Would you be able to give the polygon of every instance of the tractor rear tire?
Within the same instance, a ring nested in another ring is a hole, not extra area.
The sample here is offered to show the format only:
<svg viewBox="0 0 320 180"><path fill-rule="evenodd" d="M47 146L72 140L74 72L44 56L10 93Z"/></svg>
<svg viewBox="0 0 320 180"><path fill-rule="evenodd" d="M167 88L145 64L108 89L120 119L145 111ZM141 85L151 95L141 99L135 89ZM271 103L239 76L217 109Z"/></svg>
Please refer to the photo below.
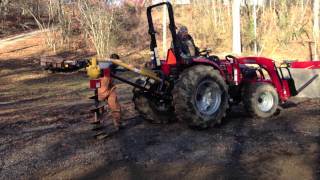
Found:
<svg viewBox="0 0 320 180"><path fill-rule="evenodd" d="M181 74L179 79L174 88L173 93L173 99L175 111L178 120L184 121L191 127L198 129L205 129L221 123L221 120L225 117L228 106L228 89L226 84L219 71L215 70L213 67L204 65L197 65L184 70Z"/></svg>
<svg viewBox="0 0 320 180"><path fill-rule="evenodd" d="M133 100L135 107L136 110L142 118L152 123L159 124L166 124L175 121L174 110L173 106L171 102L161 102L161 100L156 99L156 98L149 95L145 92L139 89L135 88L134 90L133 88Z"/></svg>
<svg viewBox="0 0 320 180"><path fill-rule="evenodd" d="M249 84L244 87L243 96L242 94L243 99L243 103L246 110L252 117L261 118L267 118L273 116L276 112L278 108L279 102L279 98L276 90L271 84L265 83L256 83L254 84Z"/></svg>

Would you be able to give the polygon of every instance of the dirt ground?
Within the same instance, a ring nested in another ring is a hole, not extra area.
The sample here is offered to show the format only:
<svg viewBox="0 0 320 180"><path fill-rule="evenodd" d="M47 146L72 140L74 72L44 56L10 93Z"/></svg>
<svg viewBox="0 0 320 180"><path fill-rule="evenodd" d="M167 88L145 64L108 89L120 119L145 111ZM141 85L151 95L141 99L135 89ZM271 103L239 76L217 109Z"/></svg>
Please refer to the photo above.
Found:
<svg viewBox="0 0 320 180"><path fill-rule="evenodd" d="M88 81L84 72L48 74L39 67L39 54L28 53L23 47L18 47L17 51L8 46L0 52L0 179L177 179L320 179L320 99L294 99L287 103L280 115L266 120L253 119L247 116L241 107L235 107L222 124L209 130L201 131L192 130L181 123L175 123L167 125L156 125L143 121L136 113L131 102L131 88L124 84L119 84L118 89L123 110L123 117L126 128L115 135L103 140L95 140L88 124L89 119L93 116L88 111L93 103L86 98L93 93L88 89ZM24 57L16 53L29 54Z"/></svg>

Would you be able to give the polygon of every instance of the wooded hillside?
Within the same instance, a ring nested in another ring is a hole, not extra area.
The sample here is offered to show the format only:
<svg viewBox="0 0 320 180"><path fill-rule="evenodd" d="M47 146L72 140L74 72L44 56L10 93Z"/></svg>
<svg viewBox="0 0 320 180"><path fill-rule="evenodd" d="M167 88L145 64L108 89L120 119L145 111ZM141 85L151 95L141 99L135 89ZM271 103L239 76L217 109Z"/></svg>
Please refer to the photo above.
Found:
<svg viewBox="0 0 320 180"><path fill-rule="evenodd" d="M151 4L151 1L144 1L142 7L140 1L136 5L133 0L128 3L113 3L116 1L92 0L74 0L70 1L54 0L33 0L29 1L23 0L0 0L0 36L6 36L10 34L35 28L48 29L45 44L56 53L67 48L74 49L88 47L97 53L100 57L106 56L112 52L119 51L124 53L130 49L137 50L148 49L148 41L147 24L145 14L146 6ZM241 49L243 54L250 55L261 55L279 59L310 59L316 53L319 36L319 27L318 20L319 2L315 0L266 0L262 1L256 0L244 0L241 4L241 26ZM199 47L211 47L216 54L227 54L232 52L232 0L193 0L190 5L174 5L177 26L186 25ZM155 14L156 25L159 30L159 36L161 38L162 12L160 8ZM166 45L170 46L170 37Z"/></svg>

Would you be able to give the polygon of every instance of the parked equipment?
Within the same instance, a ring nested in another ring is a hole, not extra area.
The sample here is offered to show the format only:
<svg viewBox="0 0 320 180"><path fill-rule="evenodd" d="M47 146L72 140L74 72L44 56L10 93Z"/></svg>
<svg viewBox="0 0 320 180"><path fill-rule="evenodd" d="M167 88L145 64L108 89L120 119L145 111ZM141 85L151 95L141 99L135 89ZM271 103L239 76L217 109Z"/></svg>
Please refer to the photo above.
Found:
<svg viewBox="0 0 320 180"><path fill-rule="evenodd" d="M79 60L75 59L65 60L64 58L60 57L42 57L40 60L40 65L44 70L55 71L62 71L60 72L73 71L78 70L84 68L88 65L88 61L87 59L83 59Z"/></svg>
<svg viewBox="0 0 320 180"><path fill-rule="evenodd" d="M141 68L136 68L119 60L110 59L98 61L99 69L104 72L99 74L109 75L114 78L134 86L133 94L133 100L136 110L146 119L156 123L166 123L177 119L186 122L189 126L201 129L208 128L220 123L225 116L227 109L234 104L243 103L245 108L250 115L260 118L267 118L275 114L280 104L286 102L290 97L295 96L314 80L319 76L311 77L304 87L297 89L290 72L290 67L301 68L308 68L303 62L285 62L280 66L276 66L275 61L271 59L263 57L236 57L229 55L222 59L209 55L209 50L205 50L197 56L186 59L180 57L180 46L177 38L176 29L172 7L168 1L151 6L147 8L147 14L149 26L149 32L151 39L150 47L153 66L152 70ZM157 48L156 35L153 23L152 14L153 9L162 5L167 5L170 21L169 28L171 32L173 47L168 50L166 60L160 60ZM135 82L131 82L114 74L106 64L111 62L143 76ZM98 82L97 77L89 69L97 69L97 65L93 63L88 69L88 73L91 78L91 88L97 88ZM312 62L307 63L314 68L320 68L320 63Z"/></svg>

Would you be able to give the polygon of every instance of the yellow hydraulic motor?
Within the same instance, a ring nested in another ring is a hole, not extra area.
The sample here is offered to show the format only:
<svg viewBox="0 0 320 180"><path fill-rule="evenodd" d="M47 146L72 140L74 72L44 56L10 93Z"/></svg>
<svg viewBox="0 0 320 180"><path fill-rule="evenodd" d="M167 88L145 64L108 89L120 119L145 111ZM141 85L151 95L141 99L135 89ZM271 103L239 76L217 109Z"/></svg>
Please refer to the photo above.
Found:
<svg viewBox="0 0 320 180"><path fill-rule="evenodd" d="M97 60L95 57L91 59L91 64L86 68L87 72L87 76L88 75L90 79L97 79L100 75L100 71L101 73L99 66L97 64Z"/></svg>

